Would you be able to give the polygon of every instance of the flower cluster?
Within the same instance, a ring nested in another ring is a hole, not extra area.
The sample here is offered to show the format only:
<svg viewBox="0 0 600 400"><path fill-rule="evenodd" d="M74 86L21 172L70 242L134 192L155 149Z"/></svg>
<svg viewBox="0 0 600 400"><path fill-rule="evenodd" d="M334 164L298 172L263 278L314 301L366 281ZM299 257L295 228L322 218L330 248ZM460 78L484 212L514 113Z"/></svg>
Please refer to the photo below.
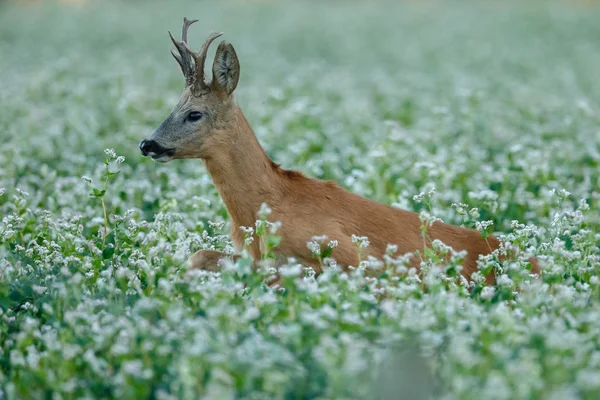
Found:
<svg viewBox="0 0 600 400"><path fill-rule="evenodd" d="M372 257L369 250L378 238L352 229L350 238L306 237L303 242L321 265L320 274L291 258L277 269L268 254L280 243L281 226L266 203L260 208L255 225L232 228L224 204L201 162L187 159L160 165L140 156L136 144L163 120L177 100L182 81L176 65L164 50L156 24L137 23L139 14L159 23L179 24L181 8L165 4L89 2L82 8L6 5L0 13L0 55L1 86L0 105L0 398L245 399L282 398L595 399L600 391L600 142L599 127L600 93L597 76L597 15L589 9L545 4L543 12L510 12L511 19L493 5L436 4L442 11L428 14L426 25L419 5L348 3L341 7L324 2L270 2L235 13L219 2L203 11L207 20L218 20L226 13L246 33L231 39L241 57L243 77L235 94L268 154L277 162L317 178L333 180L352 192L421 215L423 237L438 219L498 236L507 244L481 260L469 283L461 275L465 255L437 238L413 255L399 253L400 243L390 243L382 260ZM197 250L235 251L229 233L232 229L266 254L256 270L247 252L216 271L188 271L186 261ZM344 269L335 263L338 241L352 241L359 263ZM555 25L567 37L577 37L577 45L565 40L538 41ZM530 256L536 256L544 270L541 279L531 275ZM486 272L496 273L497 283L487 285ZM421 256L418 270L409 260Z"/></svg>

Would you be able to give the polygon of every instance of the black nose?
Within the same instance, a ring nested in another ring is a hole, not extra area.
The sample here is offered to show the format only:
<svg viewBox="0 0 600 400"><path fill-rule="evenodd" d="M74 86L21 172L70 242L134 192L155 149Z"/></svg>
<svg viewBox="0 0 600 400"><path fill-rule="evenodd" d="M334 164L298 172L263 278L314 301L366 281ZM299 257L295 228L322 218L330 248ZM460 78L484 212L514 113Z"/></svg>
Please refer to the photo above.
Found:
<svg viewBox="0 0 600 400"><path fill-rule="evenodd" d="M139 147L143 156L147 156L149 153L156 152L156 149L158 146L156 142L152 140L142 140L144 141L140 142Z"/></svg>

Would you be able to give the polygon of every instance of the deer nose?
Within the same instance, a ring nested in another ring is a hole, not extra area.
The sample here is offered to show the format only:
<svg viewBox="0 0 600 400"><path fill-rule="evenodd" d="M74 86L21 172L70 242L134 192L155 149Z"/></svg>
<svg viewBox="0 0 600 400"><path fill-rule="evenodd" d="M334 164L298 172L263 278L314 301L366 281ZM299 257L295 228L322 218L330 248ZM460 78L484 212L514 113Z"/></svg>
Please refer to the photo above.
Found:
<svg viewBox="0 0 600 400"><path fill-rule="evenodd" d="M151 153L154 153L156 148L157 148L157 144L155 141L151 140L144 140L140 142L139 147L143 156L148 156L150 152Z"/></svg>

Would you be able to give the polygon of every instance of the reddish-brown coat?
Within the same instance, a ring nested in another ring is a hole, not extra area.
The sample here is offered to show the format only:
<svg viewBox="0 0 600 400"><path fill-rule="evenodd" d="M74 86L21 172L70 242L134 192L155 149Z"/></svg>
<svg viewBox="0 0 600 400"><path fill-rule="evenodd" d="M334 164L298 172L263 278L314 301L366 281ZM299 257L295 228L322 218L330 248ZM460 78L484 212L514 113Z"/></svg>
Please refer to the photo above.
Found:
<svg viewBox="0 0 600 400"><path fill-rule="evenodd" d="M243 246L244 235L239 226L254 227L262 203L266 203L273 209L269 220L283 222L279 235L283 238L275 251L278 261L293 257L319 271L320 263L312 257L307 245L313 236L326 235L329 240L337 240L338 244L331 255L343 266L357 265L359 261L357 248L352 241L352 235L367 236L371 245L363 251L362 256L371 255L381 259L390 243L398 246L397 255L424 250L426 243L421 235L421 222L417 214L372 201L349 192L334 183L310 178L296 171L283 170L267 156L242 112L232 97L240 75L240 64L232 45L224 41L219 44L213 64L213 79L209 85L204 81L204 64L209 44L221 34L210 34L198 54L189 49L187 42L187 30L194 21L184 19L182 41L172 40L178 51L173 53L184 73L186 85L178 104L167 119L154 131L150 139L139 144L143 154L152 156L156 161L167 162L173 159L202 158L231 216L231 236L239 251ZM499 247L500 243L496 238L482 239L477 231L437 222L428 228L429 239L438 239L457 250L466 250L468 254L464 262L463 275L468 278L477 270L476 261L479 255L487 254ZM214 270L223 254L213 251L199 251L191 257L191 267ZM261 257L260 242L256 239L250 246L250 251L255 260ZM537 260L531 259L533 273L540 274ZM417 268L420 260L413 256L412 263ZM492 273L486 278L493 283L494 277ZM201 114L198 118L189 118L193 114Z"/></svg>
<svg viewBox="0 0 600 400"><path fill-rule="evenodd" d="M363 256L370 255L380 258L384 255L388 244L398 245L398 255L423 250L424 244L420 229L421 223L418 214L396 208L361 197L344 189L332 182L309 178L298 172L282 169L268 157L259 143L241 110L236 106L231 124L224 124L228 132L219 132L213 136L220 139L205 144L209 157L205 158L205 164L231 216L231 236L238 250L243 247L244 236L239 226L253 226L262 202L267 203L273 211L268 220L283 222L279 234L283 238L275 251L280 258L293 257L320 272L320 264L310 253L306 243L314 236L326 235L329 240L338 240L338 245L331 256L342 266L358 265L359 260L356 246L351 239L352 235L367 236L371 244ZM476 262L479 254L487 254L499 247L499 242L494 236L484 240L477 231L439 222L435 222L428 230L429 239L438 239L457 250L467 250L463 273L468 278L477 268ZM260 259L259 241L255 240L249 248L254 259ZM536 259L531 259L533 266L532 273L540 274ZM487 278L490 283L495 280L491 273ZM414 265L418 267L418 259L414 257Z"/></svg>

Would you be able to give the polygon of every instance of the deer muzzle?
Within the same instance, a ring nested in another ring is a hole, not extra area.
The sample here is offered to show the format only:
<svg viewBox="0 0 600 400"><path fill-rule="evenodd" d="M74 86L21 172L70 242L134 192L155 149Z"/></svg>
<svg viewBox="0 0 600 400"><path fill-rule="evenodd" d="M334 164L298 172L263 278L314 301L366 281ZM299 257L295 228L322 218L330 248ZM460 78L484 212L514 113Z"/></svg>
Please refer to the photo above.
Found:
<svg viewBox="0 0 600 400"><path fill-rule="evenodd" d="M165 157L171 157L175 154L173 149L166 148L162 146L153 140L143 140L139 145L140 150L143 156L150 156L153 160L159 159Z"/></svg>

